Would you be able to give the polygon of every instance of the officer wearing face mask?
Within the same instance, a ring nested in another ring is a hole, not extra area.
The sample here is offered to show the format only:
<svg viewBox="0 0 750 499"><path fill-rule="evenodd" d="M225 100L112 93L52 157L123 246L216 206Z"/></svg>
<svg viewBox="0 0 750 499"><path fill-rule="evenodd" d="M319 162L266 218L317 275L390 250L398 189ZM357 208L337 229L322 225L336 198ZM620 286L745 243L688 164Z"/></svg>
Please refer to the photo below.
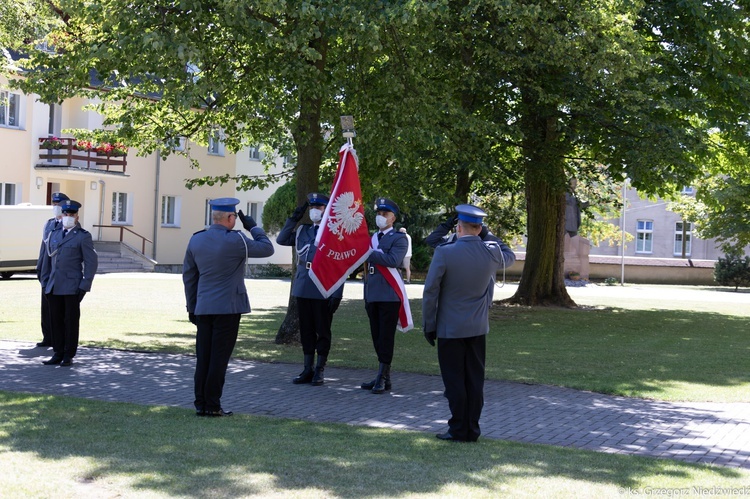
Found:
<svg viewBox="0 0 750 499"><path fill-rule="evenodd" d="M333 292L329 298L324 298L309 276L311 265L317 249L315 241L322 217L329 200L328 196L318 193L309 193L307 202L297 207L287 221L277 237L276 242L281 245L295 247L297 258L297 268L293 283L292 294L296 299L299 313L299 327L304 359L304 367L302 372L291 381L295 384L311 384L316 387L324 384L324 372L331 345L331 327L333 316L340 303L343 292L343 284ZM309 207L308 214L312 224L298 224ZM318 355L316 364L315 359L316 350Z"/></svg>
<svg viewBox="0 0 750 499"><path fill-rule="evenodd" d="M81 204L71 200L65 200L60 205L62 212L61 225L51 233L45 245L40 279L49 303L51 316L53 357L43 363L47 365L55 365L70 366L77 351L79 335L80 303L87 292L91 290L92 282L98 266L98 258L94 248L91 234L78 224L78 214Z"/></svg>
<svg viewBox="0 0 750 499"><path fill-rule="evenodd" d="M393 229L393 225L399 213L398 205L390 199L378 198L375 203L377 232L373 239L373 251L367 259L364 292L365 305L369 320L373 344L379 363L378 373L372 381L361 384L361 388L379 394L392 389L390 374L395 342L395 333L398 323L402 301L392 283L381 271L386 267L399 268L408 250L408 242L405 234ZM401 280L401 276L397 273L395 279Z"/></svg>
<svg viewBox="0 0 750 499"><path fill-rule="evenodd" d="M51 233L62 224L62 209L59 204L66 200L70 200L68 196L61 192L54 192L51 197L53 208L53 217L46 222L43 231L43 236L36 267L37 271L37 278L41 281L41 271L46 245ZM41 300L41 326L43 337L42 341L36 344L37 347L48 347L52 346L51 331L51 320L50 316L49 303L42 287Z"/></svg>

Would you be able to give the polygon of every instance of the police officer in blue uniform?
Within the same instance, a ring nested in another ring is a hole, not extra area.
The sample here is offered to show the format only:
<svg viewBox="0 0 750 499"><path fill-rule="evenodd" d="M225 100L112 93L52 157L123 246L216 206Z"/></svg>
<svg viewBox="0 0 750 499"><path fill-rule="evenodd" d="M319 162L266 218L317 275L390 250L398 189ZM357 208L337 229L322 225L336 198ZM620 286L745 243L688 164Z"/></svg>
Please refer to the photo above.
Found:
<svg viewBox="0 0 750 499"><path fill-rule="evenodd" d="M291 381L295 384L303 384L310 383L314 386L324 385L324 370L330 350L332 334L331 329L333 315L340 303L343 293L343 284L336 289L329 298L325 299L308 274L317 249L315 241L322 217L329 198L321 193L309 193L307 202L297 208L288 219L277 237L277 243L286 246L295 246L297 257L297 268L293 283L292 294L296 299L299 315L300 336L303 350L304 362L303 371ZM297 225L304 215L308 205L311 224ZM316 350L318 355L317 364L314 361Z"/></svg>
<svg viewBox="0 0 750 499"><path fill-rule="evenodd" d="M515 255L509 247L500 241L483 241L479 235L482 229L482 220L487 214L479 208L471 205L460 205L456 207L458 213L457 238L452 242L441 245L436 248L426 279L423 294L423 325L425 338L433 347L437 339L439 363L451 414L448 431L436 436L443 440L475 442L480 434L479 420L483 406L483 392L485 369L486 336L489 331L488 312L492 302L495 274L502 265L509 266L515 262Z"/></svg>
<svg viewBox="0 0 750 499"><path fill-rule="evenodd" d="M37 267L37 278L41 281L41 269L43 261L43 257L46 251L46 245L53 230L60 226L62 222L62 211L60 204L62 201L69 200L68 196L60 192L54 192L51 197L54 216L47 221L43 229L43 236L38 258ZM49 304L43 287L41 293L41 326L43 337L42 341L36 344L37 347L48 347L52 346L51 333L51 321Z"/></svg>
<svg viewBox="0 0 750 499"><path fill-rule="evenodd" d="M361 388L379 394L392 389L390 374L395 342L395 334L402 300L375 264L398 269L407 252L408 242L404 233L394 230L393 226L399 214L399 206L393 201L386 198L378 198L375 203L377 232L377 249L371 252L366 262L365 269L364 295L365 305L369 320L373 345L379 362L378 372L374 380L360 384ZM399 274L397 279L402 279Z"/></svg>
<svg viewBox="0 0 750 499"><path fill-rule="evenodd" d="M244 280L247 257L268 257L274 253L274 247L262 228L258 227L253 218L235 210L239 200L235 198L218 198L210 201L212 222L209 228L195 233L189 241L183 264L183 280L190 321L197 326L196 345L196 366L194 382L196 416L230 416L232 412L223 410L220 401L223 391L227 366L237 339L241 315L251 311ZM241 232L232 230L238 218L246 230L252 234L252 240Z"/></svg>
<svg viewBox="0 0 750 499"><path fill-rule="evenodd" d="M42 261L40 280L50 306L51 335L54 357L42 363L49 365L70 366L76 354L79 340L80 303L87 292L91 290L92 282L98 266L98 258L94 248L91 234L79 225L78 214L81 204L72 200L65 200L60 203L62 215L61 224L51 232L45 245Z"/></svg>

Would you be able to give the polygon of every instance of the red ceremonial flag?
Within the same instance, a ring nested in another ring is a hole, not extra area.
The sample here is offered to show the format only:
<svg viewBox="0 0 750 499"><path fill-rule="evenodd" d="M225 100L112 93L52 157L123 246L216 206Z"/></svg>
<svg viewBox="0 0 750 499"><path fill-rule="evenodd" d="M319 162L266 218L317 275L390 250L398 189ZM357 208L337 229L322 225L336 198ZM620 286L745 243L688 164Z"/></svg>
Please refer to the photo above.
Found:
<svg viewBox="0 0 750 499"><path fill-rule="evenodd" d="M371 251L369 233L364 213L356 154L351 144L347 143L342 146L339 153L339 163L329 201L326 207L315 241L317 248L310 270L310 277L324 297L328 297L346 280L350 273L365 261Z"/></svg>

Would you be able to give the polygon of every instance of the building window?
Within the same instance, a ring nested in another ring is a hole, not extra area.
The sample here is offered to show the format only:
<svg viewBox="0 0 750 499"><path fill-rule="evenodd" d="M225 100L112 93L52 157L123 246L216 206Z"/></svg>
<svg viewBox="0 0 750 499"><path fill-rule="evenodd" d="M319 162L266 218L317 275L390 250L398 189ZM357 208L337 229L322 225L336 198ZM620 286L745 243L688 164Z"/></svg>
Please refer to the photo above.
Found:
<svg viewBox="0 0 750 499"><path fill-rule="evenodd" d="M683 228L684 230L684 250L685 248L684 256L691 256L692 228L692 223L688 222L678 222L675 224L674 245L674 256L683 256Z"/></svg>
<svg viewBox="0 0 750 499"><path fill-rule="evenodd" d="M208 153L212 155L216 155L223 156L224 154L224 146L221 140L220 133L216 131L209 139Z"/></svg>
<svg viewBox="0 0 750 499"><path fill-rule="evenodd" d="M169 140L168 145L173 151L178 151L178 152L186 150L186 137L181 136L179 137L174 137Z"/></svg>
<svg viewBox="0 0 750 499"><path fill-rule="evenodd" d="M262 203L256 202L248 202L246 206L246 214L249 214L256 222L260 226L262 226L262 220L261 222L262 212Z"/></svg>
<svg viewBox="0 0 750 499"><path fill-rule="evenodd" d="M162 196L161 225L167 227L180 227L180 218L181 198L174 196Z"/></svg>
<svg viewBox="0 0 750 499"><path fill-rule="evenodd" d="M263 159L263 154L261 151L259 146L252 146L249 150L249 159L255 161L259 161Z"/></svg>
<svg viewBox="0 0 750 499"><path fill-rule="evenodd" d="M653 253L653 221L642 220L638 220L637 223L636 249L636 253Z"/></svg>
<svg viewBox="0 0 750 499"><path fill-rule="evenodd" d="M686 186L682 188L681 193L681 194L686 195L693 195L694 193L694 187L690 186Z"/></svg>
<svg viewBox="0 0 750 499"><path fill-rule="evenodd" d="M112 224L126 224L130 223L132 212L130 199L130 195L127 193L117 192L113 192L112 199Z"/></svg>
<svg viewBox="0 0 750 499"><path fill-rule="evenodd" d="M11 128L20 128L20 118L21 96L20 94L11 93L7 91L0 91L0 126Z"/></svg>
<svg viewBox="0 0 750 499"><path fill-rule="evenodd" d="M0 183L0 205L13 205L17 204L16 196L18 191L16 184L8 183Z"/></svg>
<svg viewBox="0 0 750 499"><path fill-rule="evenodd" d="M204 224L207 227L211 225L212 223L212 216L211 212L212 212L210 204L210 199L207 199L205 203Z"/></svg>

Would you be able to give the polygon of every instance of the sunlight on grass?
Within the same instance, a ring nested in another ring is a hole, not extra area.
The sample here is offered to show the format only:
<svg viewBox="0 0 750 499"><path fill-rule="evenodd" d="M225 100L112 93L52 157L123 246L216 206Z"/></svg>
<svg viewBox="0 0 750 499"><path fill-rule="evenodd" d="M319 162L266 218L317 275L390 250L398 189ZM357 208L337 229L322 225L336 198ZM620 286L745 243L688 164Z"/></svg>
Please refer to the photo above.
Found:
<svg viewBox="0 0 750 499"><path fill-rule="evenodd" d="M555 385L627 396L667 400L741 402L750 400L750 294L710 288L679 286L588 286L568 290L581 307L577 309L511 307L496 303L491 310L491 329L487 346L487 378ZM187 320L181 276L168 274L97 275L92 290L82 304L81 345L166 353L195 354L195 327ZM253 313L243 316L234 358L300 364L302 356L300 345L275 345L276 333L285 316L289 289L289 280L247 280ZM362 282L346 283L344 300L334 318L330 367L377 368L362 298ZM39 285L32 277L0 281L3 290L13 294L15 300L0 300L0 339L39 341ZM397 333L393 370L439 374L436 351L425 342L420 331L421 286L411 285L409 291L416 329L406 334ZM509 285L496 292L496 300L511 296L515 288Z"/></svg>

